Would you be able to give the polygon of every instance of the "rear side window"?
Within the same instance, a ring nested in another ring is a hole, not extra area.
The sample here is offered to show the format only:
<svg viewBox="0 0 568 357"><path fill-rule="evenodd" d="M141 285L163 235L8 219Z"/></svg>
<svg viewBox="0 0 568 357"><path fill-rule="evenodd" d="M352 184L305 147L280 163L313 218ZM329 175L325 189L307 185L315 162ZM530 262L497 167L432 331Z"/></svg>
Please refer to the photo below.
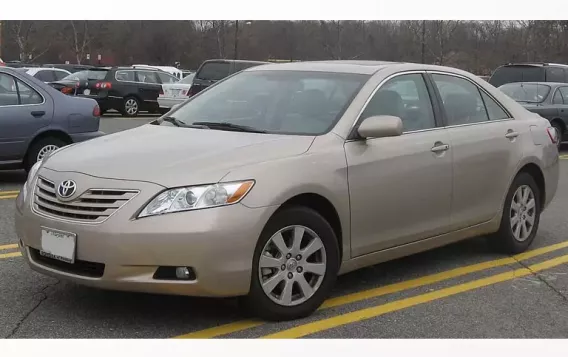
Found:
<svg viewBox="0 0 568 357"><path fill-rule="evenodd" d="M230 72L230 64L227 62L207 62L200 68L196 75L196 79L209 80L220 80L228 76Z"/></svg>
<svg viewBox="0 0 568 357"><path fill-rule="evenodd" d="M448 125L460 125L476 123L488 121L488 115L480 91L477 86L467 80L449 75L443 75L433 74L432 78L442 98L443 104L448 122Z"/></svg>
<svg viewBox="0 0 568 357"><path fill-rule="evenodd" d="M4 73L0 73L0 107L6 106L19 105L17 90L14 77Z"/></svg>
<svg viewBox="0 0 568 357"><path fill-rule="evenodd" d="M490 78L489 83L496 87L498 87L504 84L519 82L545 82L545 75L544 68L540 66L504 66L497 69Z"/></svg>
<svg viewBox="0 0 568 357"><path fill-rule="evenodd" d="M547 67L546 70L546 81L549 82L558 82L562 83L566 82L565 74L563 69L558 67Z"/></svg>
<svg viewBox="0 0 568 357"><path fill-rule="evenodd" d="M176 83L180 80L179 79L166 73L157 72L158 76L160 79L161 83L165 84L172 83Z"/></svg>
<svg viewBox="0 0 568 357"><path fill-rule="evenodd" d="M159 84L159 79L158 81L157 73L153 71L136 71L138 79L137 82L143 83L154 84Z"/></svg>
<svg viewBox="0 0 568 357"><path fill-rule="evenodd" d="M495 101L484 92L480 90L482 97L483 101L487 110L487 113L489 117L489 120L499 120L506 119L510 118L510 115L503 110Z"/></svg>
<svg viewBox="0 0 568 357"><path fill-rule="evenodd" d="M67 72L59 71L54 71L55 80L58 81L68 76L68 74Z"/></svg>
<svg viewBox="0 0 568 357"><path fill-rule="evenodd" d="M562 97L562 101L559 103L554 103L557 104L564 104L568 103L568 87L559 87L556 93L557 95L559 92Z"/></svg>
<svg viewBox="0 0 568 357"><path fill-rule="evenodd" d="M43 99L39 93L28 85L17 79L16 78L16 82L20 99L20 104L23 105L41 104L43 101Z"/></svg>

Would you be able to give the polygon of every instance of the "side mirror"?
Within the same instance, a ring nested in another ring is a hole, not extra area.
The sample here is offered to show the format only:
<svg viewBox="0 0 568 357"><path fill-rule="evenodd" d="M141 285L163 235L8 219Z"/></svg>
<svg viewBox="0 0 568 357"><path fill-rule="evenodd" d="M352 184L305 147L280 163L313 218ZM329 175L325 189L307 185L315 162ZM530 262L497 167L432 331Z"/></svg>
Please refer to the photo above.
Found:
<svg viewBox="0 0 568 357"><path fill-rule="evenodd" d="M403 124L401 118L394 116L381 115L379 116L372 116L365 119L363 121L359 126L357 130L359 135L363 138L378 138L385 137L398 136L402 135L403 131Z"/></svg>

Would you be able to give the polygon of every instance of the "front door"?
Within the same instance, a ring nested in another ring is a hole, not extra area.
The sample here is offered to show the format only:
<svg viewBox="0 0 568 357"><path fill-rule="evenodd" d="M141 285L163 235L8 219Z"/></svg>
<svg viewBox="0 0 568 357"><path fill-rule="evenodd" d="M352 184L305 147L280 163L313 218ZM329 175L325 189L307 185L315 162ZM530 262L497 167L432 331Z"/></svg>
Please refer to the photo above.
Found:
<svg viewBox="0 0 568 357"><path fill-rule="evenodd" d="M378 115L392 115L400 117L403 122L404 132L402 136L351 141L346 143L345 148L347 156L352 228L351 245L353 256L358 256L442 234L447 232L450 221L452 186L452 162L448 131L440 126L433 109L431 99L433 95L427 88L422 73L400 75L389 80L376 92L362 114L362 118Z"/></svg>

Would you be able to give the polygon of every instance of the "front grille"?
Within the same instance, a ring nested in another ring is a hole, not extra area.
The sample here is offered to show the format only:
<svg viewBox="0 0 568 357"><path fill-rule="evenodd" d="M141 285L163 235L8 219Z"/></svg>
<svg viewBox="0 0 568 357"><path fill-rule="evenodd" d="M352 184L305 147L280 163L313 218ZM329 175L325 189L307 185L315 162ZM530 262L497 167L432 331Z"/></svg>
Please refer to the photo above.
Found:
<svg viewBox="0 0 568 357"><path fill-rule="evenodd" d="M87 223L101 223L125 204L139 192L135 190L105 189L90 189L86 191L77 198L69 202L65 202L58 199L56 195L56 188L54 183L39 176L34 193L34 207L38 212L63 219Z"/></svg>
<svg viewBox="0 0 568 357"><path fill-rule="evenodd" d="M31 258L35 262L40 265L64 272L76 275L94 278L99 278L103 276L105 268L105 264L101 263L80 260L76 260L73 264L68 263L44 256L43 257L37 249L29 248Z"/></svg>

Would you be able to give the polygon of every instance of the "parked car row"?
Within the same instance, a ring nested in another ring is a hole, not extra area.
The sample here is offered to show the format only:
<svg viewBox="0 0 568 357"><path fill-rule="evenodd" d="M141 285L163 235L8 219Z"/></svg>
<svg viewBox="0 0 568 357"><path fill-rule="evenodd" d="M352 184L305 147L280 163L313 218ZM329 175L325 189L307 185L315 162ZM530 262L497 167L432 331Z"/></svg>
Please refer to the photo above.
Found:
<svg viewBox="0 0 568 357"><path fill-rule="evenodd" d="M556 145L560 146L568 134L568 65L552 63L510 63L497 68L490 77L489 83L498 88L510 97L522 105L528 110L549 120L556 131L559 139Z"/></svg>

